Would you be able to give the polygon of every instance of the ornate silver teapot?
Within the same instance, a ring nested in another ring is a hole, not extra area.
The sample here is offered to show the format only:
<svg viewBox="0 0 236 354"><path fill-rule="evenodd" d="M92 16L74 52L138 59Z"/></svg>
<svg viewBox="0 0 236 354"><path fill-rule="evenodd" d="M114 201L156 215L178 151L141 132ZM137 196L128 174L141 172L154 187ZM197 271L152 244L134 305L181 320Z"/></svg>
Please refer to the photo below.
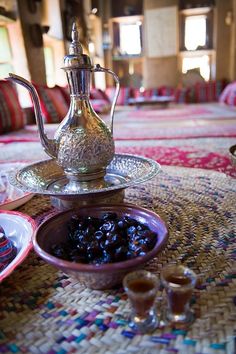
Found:
<svg viewBox="0 0 236 354"><path fill-rule="evenodd" d="M70 105L69 110L66 116L60 124L55 132L54 139L49 139L45 133L39 98L36 90L32 84L23 78L13 74L9 74L8 80L12 80L28 89L32 97L41 143L46 153L57 161L58 165L61 166L70 182L87 181L103 177L106 172L106 168L114 157L113 120L114 110L119 92L119 80L116 74L110 70L100 67L100 65L93 66L89 56L83 54L83 50L80 42L76 22L72 27L72 40L69 50L69 54L64 57L64 69L66 73L70 91ZM112 74L116 83L116 90L110 112L111 122L109 128L105 123L94 111L89 100L90 90L90 74L93 72L103 72Z"/></svg>

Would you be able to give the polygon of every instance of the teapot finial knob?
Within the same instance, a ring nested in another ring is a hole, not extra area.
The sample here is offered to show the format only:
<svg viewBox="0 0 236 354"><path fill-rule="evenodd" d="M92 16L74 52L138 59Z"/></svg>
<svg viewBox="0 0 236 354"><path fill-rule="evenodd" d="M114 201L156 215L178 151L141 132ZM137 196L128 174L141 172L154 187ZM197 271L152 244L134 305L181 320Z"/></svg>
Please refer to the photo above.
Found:
<svg viewBox="0 0 236 354"><path fill-rule="evenodd" d="M79 40L79 35L78 26L76 22L74 22L72 26L72 34L71 32L72 41L69 48L69 54L81 55L83 53L83 49L81 44Z"/></svg>

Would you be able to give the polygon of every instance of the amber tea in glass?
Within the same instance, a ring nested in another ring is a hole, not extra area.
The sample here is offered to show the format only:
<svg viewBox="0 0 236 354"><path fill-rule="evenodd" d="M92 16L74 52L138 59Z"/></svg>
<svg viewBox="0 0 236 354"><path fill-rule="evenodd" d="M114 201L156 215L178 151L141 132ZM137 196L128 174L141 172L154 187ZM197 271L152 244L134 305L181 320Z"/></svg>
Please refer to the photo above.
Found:
<svg viewBox="0 0 236 354"><path fill-rule="evenodd" d="M142 333L148 332L154 330L158 325L158 318L156 313L155 304L156 295L157 293L158 281L157 277L153 274L144 270L141 270L130 273L126 275L123 281L124 288L127 294L132 307L131 314L131 320L129 325L133 329L138 331Z"/></svg>
<svg viewBox="0 0 236 354"><path fill-rule="evenodd" d="M197 278L195 273L190 269L182 265L168 265L163 268L161 275L161 279L162 283L165 288L167 295L167 302L166 317L165 315L167 321L187 323L192 322L193 318L193 314L190 310L189 304L191 299L193 290L195 286Z"/></svg>

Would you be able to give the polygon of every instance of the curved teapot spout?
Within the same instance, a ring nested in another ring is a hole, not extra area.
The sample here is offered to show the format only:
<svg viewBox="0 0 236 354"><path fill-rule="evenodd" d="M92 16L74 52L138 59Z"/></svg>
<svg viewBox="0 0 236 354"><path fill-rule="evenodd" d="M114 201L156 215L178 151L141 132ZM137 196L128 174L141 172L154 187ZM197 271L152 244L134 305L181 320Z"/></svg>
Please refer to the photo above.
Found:
<svg viewBox="0 0 236 354"><path fill-rule="evenodd" d="M35 114L36 118L36 122L38 127L41 143L46 153L53 158L57 158L57 144L54 140L50 139L47 138L47 136L44 131L44 127L42 114L40 106L39 97L37 92L35 88L30 82L23 78L17 75L10 73L9 72L9 77L5 80L9 80L21 85L27 89L31 95L34 107Z"/></svg>

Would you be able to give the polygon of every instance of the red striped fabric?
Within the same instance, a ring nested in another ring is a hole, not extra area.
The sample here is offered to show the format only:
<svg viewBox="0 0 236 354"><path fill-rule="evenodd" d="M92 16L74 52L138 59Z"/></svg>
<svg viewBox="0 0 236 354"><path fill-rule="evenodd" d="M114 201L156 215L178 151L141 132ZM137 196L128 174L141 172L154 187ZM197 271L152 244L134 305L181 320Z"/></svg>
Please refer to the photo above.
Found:
<svg viewBox="0 0 236 354"><path fill-rule="evenodd" d="M66 102L67 102L69 108L70 102L70 95L69 88L68 86L60 87L58 86L60 89Z"/></svg>
<svg viewBox="0 0 236 354"><path fill-rule="evenodd" d="M177 88L176 90L175 88L174 97L174 102L177 103L190 103L190 89L188 88Z"/></svg>
<svg viewBox="0 0 236 354"><path fill-rule="evenodd" d="M220 80L214 81L216 80L213 81L197 83L196 83L194 87L194 94L195 102L198 103L211 102L218 101L223 90L225 86L225 80Z"/></svg>
<svg viewBox="0 0 236 354"><path fill-rule="evenodd" d="M58 123L62 121L68 112L69 106L59 86L56 86L51 88L41 85L35 85L35 87L38 93L40 101L42 112L44 117L45 123Z"/></svg>
<svg viewBox="0 0 236 354"><path fill-rule="evenodd" d="M18 130L24 127L25 123L25 115L19 101L16 89L13 83L4 80L0 80L0 134L5 133L12 131Z"/></svg>
<svg viewBox="0 0 236 354"><path fill-rule="evenodd" d="M128 87L122 87L121 86L120 91L117 101L117 105L124 105L128 103L128 99L130 98L131 89ZM113 101L115 94L115 87L108 87L105 92L111 102Z"/></svg>
<svg viewBox="0 0 236 354"><path fill-rule="evenodd" d="M90 94L90 98L92 99L101 100L107 101L105 102L110 103L110 100L106 93L103 90L95 88L91 88Z"/></svg>
<svg viewBox="0 0 236 354"><path fill-rule="evenodd" d="M161 96L173 96L175 92L175 88L174 87L166 86L162 86L158 88L158 94Z"/></svg>

